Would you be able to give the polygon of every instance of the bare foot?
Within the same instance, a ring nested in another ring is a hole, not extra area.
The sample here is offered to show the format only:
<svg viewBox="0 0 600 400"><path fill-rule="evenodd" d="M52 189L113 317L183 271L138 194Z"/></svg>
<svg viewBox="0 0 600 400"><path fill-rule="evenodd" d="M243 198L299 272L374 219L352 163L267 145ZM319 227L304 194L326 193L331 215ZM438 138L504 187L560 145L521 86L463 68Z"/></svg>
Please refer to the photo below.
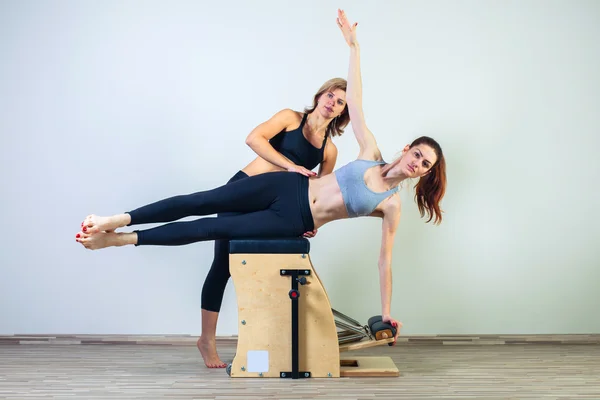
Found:
<svg viewBox="0 0 600 400"><path fill-rule="evenodd" d="M201 336L197 342L197 346L200 351L205 363L208 368L226 368L227 364L221 361L217 353L216 344L216 340L206 340Z"/></svg>
<svg viewBox="0 0 600 400"><path fill-rule="evenodd" d="M102 217L92 214L88 215L82 223L82 231L85 233L91 234L103 232L114 232L117 228L126 226L130 222L130 218L128 214L121 214L108 217Z"/></svg>
<svg viewBox="0 0 600 400"><path fill-rule="evenodd" d="M92 234L84 232L80 232L76 234L76 241L82 244L86 249L95 250L115 246L120 246L137 243L137 234L135 233L100 232Z"/></svg>

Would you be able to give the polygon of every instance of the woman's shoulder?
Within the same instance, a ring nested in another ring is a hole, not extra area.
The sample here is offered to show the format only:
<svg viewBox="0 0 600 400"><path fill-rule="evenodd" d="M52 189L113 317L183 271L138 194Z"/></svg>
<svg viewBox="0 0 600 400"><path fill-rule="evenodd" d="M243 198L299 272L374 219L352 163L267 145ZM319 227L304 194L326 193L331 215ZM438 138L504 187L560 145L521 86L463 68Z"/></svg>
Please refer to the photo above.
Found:
<svg viewBox="0 0 600 400"><path fill-rule="evenodd" d="M301 122L304 117L304 112L299 111L289 108L284 108L277 112L274 117L278 118L282 122L283 122L285 126L287 131L292 130L298 128Z"/></svg>

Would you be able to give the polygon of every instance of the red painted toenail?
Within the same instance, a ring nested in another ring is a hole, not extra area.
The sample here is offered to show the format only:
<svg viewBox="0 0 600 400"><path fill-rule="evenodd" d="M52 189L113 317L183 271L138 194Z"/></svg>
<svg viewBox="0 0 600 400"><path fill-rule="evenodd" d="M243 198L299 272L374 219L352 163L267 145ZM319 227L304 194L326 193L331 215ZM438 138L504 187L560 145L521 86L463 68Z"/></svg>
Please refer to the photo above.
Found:
<svg viewBox="0 0 600 400"><path fill-rule="evenodd" d="M86 232L87 231L87 227L85 226L83 226L83 231Z"/></svg>
<svg viewBox="0 0 600 400"><path fill-rule="evenodd" d="M77 233L76 238L79 238L80 236L80 234L78 234Z"/></svg>

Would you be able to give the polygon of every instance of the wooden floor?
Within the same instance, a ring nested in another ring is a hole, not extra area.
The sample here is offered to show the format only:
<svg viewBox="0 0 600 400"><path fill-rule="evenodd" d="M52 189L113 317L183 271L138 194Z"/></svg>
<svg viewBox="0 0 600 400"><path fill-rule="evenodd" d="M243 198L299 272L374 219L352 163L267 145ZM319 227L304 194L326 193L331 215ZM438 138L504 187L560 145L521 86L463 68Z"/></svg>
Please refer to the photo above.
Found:
<svg viewBox="0 0 600 400"><path fill-rule="evenodd" d="M600 345L546 344L480 345L401 345L393 347L384 346L346 353L342 355L390 355L401 372L401 376L392 378L288 379L269 378L239 379L230 378L223 369L206 369L196 347L159 344L112 344L80 345L33 343L17 345L0 344L0 399L217 399L221 400L272 399L432 399L552 399L581 398L600 399ZM219 343L221 356L230 362L235 352L235 340Z"/></svg>

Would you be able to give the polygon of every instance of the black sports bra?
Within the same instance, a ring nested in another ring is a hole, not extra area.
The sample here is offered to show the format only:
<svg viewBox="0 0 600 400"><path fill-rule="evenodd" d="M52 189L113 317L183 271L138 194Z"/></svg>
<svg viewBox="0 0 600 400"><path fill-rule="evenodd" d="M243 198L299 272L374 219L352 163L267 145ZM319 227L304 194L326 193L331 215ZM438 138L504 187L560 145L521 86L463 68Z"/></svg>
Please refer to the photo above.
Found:
<svg viewBox="0 0 600 400"><path fill-rule="evenodd" d="M285 130L279 133L270 140L270 144L278 151L297 165L302 166L307 169L311 170L321 163L323 159L324 150L327 138L327 133L320 148L317 148L306 139L302 131L307 117L306 112L299 127L291 131L286 132Z"/></svg>

